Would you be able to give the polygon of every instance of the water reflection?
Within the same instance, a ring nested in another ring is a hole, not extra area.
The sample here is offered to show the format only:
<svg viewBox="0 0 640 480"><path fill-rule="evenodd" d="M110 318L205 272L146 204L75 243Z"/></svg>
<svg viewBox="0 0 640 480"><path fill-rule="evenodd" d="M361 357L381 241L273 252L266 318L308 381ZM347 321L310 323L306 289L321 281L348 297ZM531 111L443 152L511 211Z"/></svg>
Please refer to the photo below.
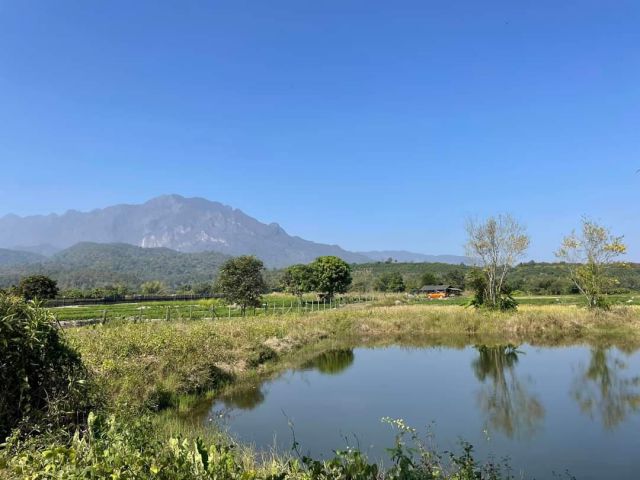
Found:
<svg viewBox="0 0 640 480"><path fill-rule="evenodd" d="M333 375L341 373L353 364L355 357L352 349L338 349L328 351L321 354L304 364L304 369L315 369L324 374Z"/></svg>
<svg viewBox="0 0 640 480"><path fill-rule="evenodd" d="M532 436L539 426L544 416L544 408L536 396L528 391L527 386L517 377L515 368L519 360L520 353L514 345L488 346L476 346L478 353L478 358L473 361L472 366L476 377L484 384L478 394L478 405L485 415L487 426L501 432L509 438L526 438Z"/></svg>
<svg viewBox="0 0 640 480"><path fill-rule="evenodd" d="M599 418L605 428L612 429L624 421L628 414L640 411L640 376L624 376L628 364L613 350L600 347L591 348L589 363L587 367L582 366L579 370L571 391L571 395L577 402L581 410L592 418Z"/></svg>
<svg viewBox="0 0 640 480"><path fill-rule="evenodd" d="M225 392L218 397L218 400L224 403L225 411L230 409L247 410L252 410L265 401L265 395L262 389L262 383L251 383L249 384L241 384ZM338 374L344 371L353 364L355 357L352 349L340 349L325 352L315 357L304 364L302 370L316 370L324 374L333 375ZM217 412L216 417L228 416L228 412Z"/></svg>
<svg viewBox="0 0 640 480"><path fill-rule="evenodd" d="M234 408L244 410L250 410L255 408L265 400L265 396L261 389L261 385L243 385L233 389L220 396L220 400L224 403L227 408Z"/></svg>

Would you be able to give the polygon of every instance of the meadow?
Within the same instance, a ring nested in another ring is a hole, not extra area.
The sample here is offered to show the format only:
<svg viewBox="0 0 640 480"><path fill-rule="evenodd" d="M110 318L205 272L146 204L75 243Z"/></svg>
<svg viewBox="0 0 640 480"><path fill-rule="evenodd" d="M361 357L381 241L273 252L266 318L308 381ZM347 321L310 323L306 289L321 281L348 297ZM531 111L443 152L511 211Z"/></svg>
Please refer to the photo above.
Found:
<svg viewBox="0 0 640 480"><path fill-rule="evenodd" d="M241 317L144 322L118 322L68 329L67 336L80 353L114 404L143 405L156 409L168 406L180 395L202 392L272 368L282 368L280 363L298 360L305 349L317 350L334 343L413 343L425 337L441 339L444 344L464 344L472 340L485 343L493 338L505 343L557 344L580 341L626 343L640 341L640 305L617 305L604 312L588 310L577 305L522 305L517 312L504 313L478 310L440 301L402 303L399 297L388 296L366 304L349 304L337 309L300 314L295 311L283 314Z"/></svg>
<svg viewBox="0 0 640 480"><path fill-rule="evenodd" d="M139 321L152 319L159 320L189 320L236 317L241 317L241 309L226 305L219 299L162 302L150 301L135 303L117 303L101 305L88 305L57 307L51 309L59 321L97 320L104 322L119 320ZM318 301L314 295L305 295L301 302L294 296L278 293L268 294L263 297L262 306L250 311L249 315L261 316L294 313L308 313L338 308L357 303L371 302L375 305L390 305L399 302L403 304L416 304L428 306L456 305L461 306L469 303L469 296L451 297L445 300L429 300L421 295L395 294L376 293L339 295L332 301ZM581 295L551 295L523 296L515 297L521 305L571 305L580 306L586 303ZM640 305L640 293L610 294L607 300L613 305Z"/></svg>

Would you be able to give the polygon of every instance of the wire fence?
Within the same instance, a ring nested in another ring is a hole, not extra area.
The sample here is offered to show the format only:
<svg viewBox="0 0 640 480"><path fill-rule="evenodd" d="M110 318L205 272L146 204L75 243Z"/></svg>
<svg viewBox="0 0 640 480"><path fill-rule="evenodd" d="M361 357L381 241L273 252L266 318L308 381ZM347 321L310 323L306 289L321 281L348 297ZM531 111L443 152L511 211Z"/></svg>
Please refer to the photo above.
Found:
<svg viewBox="0 0 640 480"><path fill-rule="evenodd" d="M123 320L136 322L155 321L215 320L235 317L268 316L295 314L303 315L311 313L338 309L353 304L375 301L378 297L374 295L350 295L321 300L291 300L275 299L264 302L259 307L243 309L237 305L221 305L201 303L189 303L177 305L164 303L140 302L136 305L128 303L109 305L76 305L55 309L56 316L63 326L77 326L86 324L107 323L117 320Z"/></svg>
<svg viewBox="0 0 640 480"><path fill-rule="evenodd" d="M70 298L62 297L51 299L45 301L45 306L50 307L93 305L103 305L121 303L160 302L185 301L191 301L222 298L221 294L205 294L201 295L195 294L175 294L173 295L118 295L95 298Z"/></svg>

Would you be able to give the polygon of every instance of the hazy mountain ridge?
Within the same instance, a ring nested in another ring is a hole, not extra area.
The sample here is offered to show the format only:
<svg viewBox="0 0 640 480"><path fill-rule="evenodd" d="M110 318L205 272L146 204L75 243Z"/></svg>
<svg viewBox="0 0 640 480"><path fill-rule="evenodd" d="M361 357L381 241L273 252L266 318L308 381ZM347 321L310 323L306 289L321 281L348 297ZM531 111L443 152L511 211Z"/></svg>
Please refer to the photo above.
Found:
<svg viewBox="0 0 640 480"><path fill-rule="evenodd" d="M448 255L431 255L412 252L401 250L384 250L380 251L371 251L357 252L370 258L375 261L385 261L391 258L393 261L412 263L436 263L459 264L465 264L469 265L473 263L472 259L466 256Z"/></svg>
<svg viewBox="0 0 640 480"><path fill-rule="evenodd" d="M177 195L167 195L152 199L141 205L118 205L86 212L71 210L61 215L54 214L25 217L10 215L0 218L0 247L9 247L13 245L39 245L45 243L57 248L67 248L81 242L110 243L124 243L144 247L162 247L184 252L215 251L229 255L254 254L263 260L269 267L278 267L296 263L306 263L321 255L336 255L349 262L367 262L370 258L353 252L349 252L336 245L320 244L289 235L278 225L262 223L237 209L201 198L187 198Z"/></svg>
<svg viewBox="0 0 640 480"><path fill-rule="evenodd" d="M448 255L427 255L397 250L364 252L350 252L336 245L321 244L290 235L276 223L263 223L230 206L200 198L186 198L179 195L164 195L150 200L142 204L121 204L85 212L70 210L63 214L38 215L22 217L11 214L0 218L0 247L53 257L57 252L84 242L108 244L117 243L133 245L146 248L166 248L185 253L212 251L232 256L252 254L263 260L268 267L281 267L297 263L307 263L321 255L336 255L351 263L366 263L372 261L384 261L389 257L402 262L425 262L468 263L467 257Z"/></svg>

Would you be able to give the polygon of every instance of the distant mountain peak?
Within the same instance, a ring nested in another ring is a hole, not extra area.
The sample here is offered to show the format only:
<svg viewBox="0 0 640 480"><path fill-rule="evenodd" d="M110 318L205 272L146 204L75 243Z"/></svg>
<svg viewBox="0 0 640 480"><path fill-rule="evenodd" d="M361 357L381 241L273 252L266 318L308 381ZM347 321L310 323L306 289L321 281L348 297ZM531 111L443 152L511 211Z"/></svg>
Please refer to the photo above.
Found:
<svg viewBox="0 0 640 480"><path fill-rule="evenodd" d="M69 211L61 215L20 217L6 216L0 219L0 247L10 247L14 245L35 245L48 244L57 249L64 249L81 242L112 243L124 243L149 248L163 247L183 252L215 251L228 255L253 254L259 257L270 267L278 267L296 263L306 263L321 255L336 255L350 262L367 262L369 257L347 251L335 245L320 244L289 235L278 223L265 224L239 210L224 204L199 197L186 197L176 194L168 194L155 197L141 204L120 204L87 212Z"/></svg>

